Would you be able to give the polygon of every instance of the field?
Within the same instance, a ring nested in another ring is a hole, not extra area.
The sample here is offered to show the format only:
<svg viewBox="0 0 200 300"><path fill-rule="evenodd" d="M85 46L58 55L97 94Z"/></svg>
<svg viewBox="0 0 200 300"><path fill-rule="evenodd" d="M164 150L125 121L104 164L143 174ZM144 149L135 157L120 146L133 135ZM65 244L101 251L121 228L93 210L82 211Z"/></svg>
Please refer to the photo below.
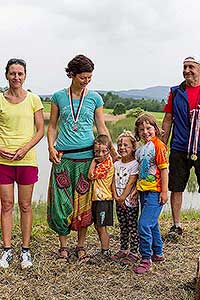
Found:
<svg viewBox="0 0 200 300"><path fill-rule="evenodd" d="M53 300L62 300L66 299L75 300L151 300L190 300L194 299L194 280L196 269L196 261L199 255L200 244L199 235L200 226L199 221L200 213L194 212L186 213L182 215L184 231L184 235L181 239L171 240L165 236L170 225L170 219L168 215L162 215L160 222L162 234L164 242L164 254L166 259L163 263L155 264L147 274L138 276L132 270L132 265L126 266L115 262L109 261L99 265L92 265L78 262L73 253L76 243L76 236L73 232L69 238L68 242L71 255L69 264L62 260L57 259L58 241L57 236L47 227L45 217L46 204L41 204L34 208L34 224L33 228L31 246L34 263L33 268L26 271L21 271L19 265L20 232L17 224L19 221L17 216L15 219L15 224L13 232L13 241L15 253L15 259L8 270L0 270L0 280L1 300L22 300L29 299L44 300L48 299ZM86 246L89 254L93 253L99 246L98 239L92 225L89 229ZM112 251L117 251L119 244L119 228L116 221L114 227L110 228L111 246Z"/></svg>

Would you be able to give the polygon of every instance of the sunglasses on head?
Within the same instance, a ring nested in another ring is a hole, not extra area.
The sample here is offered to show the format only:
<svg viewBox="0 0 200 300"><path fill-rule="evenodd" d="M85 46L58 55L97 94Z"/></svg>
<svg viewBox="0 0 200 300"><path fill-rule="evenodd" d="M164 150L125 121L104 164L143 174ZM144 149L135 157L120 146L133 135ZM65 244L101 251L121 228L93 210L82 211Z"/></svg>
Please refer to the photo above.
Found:
<svg viewBox="0 0 200 300"><path fill-rule="evenodd" d="M8 61L7 66L14 64L19 64L25 66L26 66L26 62L22 59L13 58Z"/></svg>

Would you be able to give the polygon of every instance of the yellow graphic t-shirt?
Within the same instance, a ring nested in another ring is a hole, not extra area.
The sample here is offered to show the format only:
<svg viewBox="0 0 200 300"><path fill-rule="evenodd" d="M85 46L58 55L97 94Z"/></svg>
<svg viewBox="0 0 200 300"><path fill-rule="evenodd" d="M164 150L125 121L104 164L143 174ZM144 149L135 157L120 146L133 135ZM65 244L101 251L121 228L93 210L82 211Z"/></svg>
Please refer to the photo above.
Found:
<svg viewBox="0 0 200 300"><path fill-rule="evenodd" d="M2 93L0 93L0 148L9 149L7 150L15 151L23 146L33 138L35 129L34 124L34 113L43 108L43 106L39 96L29 92L27 92L27 96L21 103L13 104L6 100ZM36 153L35 149L33 147L26 155L22 160L18 161L11 161L0 157L0 164L8 165L23 166L37 166Z"/></svg>

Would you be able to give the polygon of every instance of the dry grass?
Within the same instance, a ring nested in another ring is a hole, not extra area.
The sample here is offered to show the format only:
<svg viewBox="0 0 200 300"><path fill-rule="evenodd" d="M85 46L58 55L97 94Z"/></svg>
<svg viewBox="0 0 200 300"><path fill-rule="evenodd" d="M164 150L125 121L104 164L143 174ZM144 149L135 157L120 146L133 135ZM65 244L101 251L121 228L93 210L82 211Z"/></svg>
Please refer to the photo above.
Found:
<svg viewBox="0 0 200 300"><path fill-rule="evenodd" d="M198 221L184 221L184 236L178 240L174 241L169 241L165 236L170 224L167 219L161 219L161 225L164 242L164 251L166 258L165 262L158 264L154 264L151 270L143 276L134 274L131 267L125 267L113 262L108 262L103 265L95 265L80 264L72 254L69 264L61 260L57 260L58 241L56 235L45 226L38 225L34 225L31 247L34 263L34 267L26 271L21 271L19 261L20 233L18 225L14 228L13 243L15 246L15 259L8 270L0 270L0 300L9 299L17 300L24 299L45 299L96 300L110 299L121 300L129 300L133 299L138 300L147 300L168 299L179 300L194 299L194 285L193 280L195 276L196 266L196 261L199 255L200 244L199 235L200 226ZM90 254L99 246L97 237L92 227L90 228L87 240L87 249ZM112 229L111 236L111 249L116 250L119 244L118 234L119 230L117 225ZM70 252L73 252L75 246L76 238L75 234L72 234L69 239Z"/></svg>

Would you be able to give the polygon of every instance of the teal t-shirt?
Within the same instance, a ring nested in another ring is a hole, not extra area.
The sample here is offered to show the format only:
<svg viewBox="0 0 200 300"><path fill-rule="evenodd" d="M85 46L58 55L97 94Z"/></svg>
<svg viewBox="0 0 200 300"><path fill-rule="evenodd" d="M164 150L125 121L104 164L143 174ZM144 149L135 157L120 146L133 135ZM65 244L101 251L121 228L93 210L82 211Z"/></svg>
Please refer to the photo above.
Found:
<svg viewBox="0 0 200 300"><path fill-rule="evenodd" d="M103 100L101 96L96 92L92 91L88 91L87 95L84 98L82 105L76 125L78 129L75 131L73 130L74 122L71 110L69 97L68 93L66 89L63 89L53 94L51 101L57 105L60 113L59 118L59 132L57 137L55 146L57 150L67 150L84 148L93 145L94 138L93 129L95 110L103 105ZM63 154L65 155L62 157L75 159L80 158L93 158L93 150L83 152ZM80 99L73 99L74 112L76 113L79 105Z"/></svg>

